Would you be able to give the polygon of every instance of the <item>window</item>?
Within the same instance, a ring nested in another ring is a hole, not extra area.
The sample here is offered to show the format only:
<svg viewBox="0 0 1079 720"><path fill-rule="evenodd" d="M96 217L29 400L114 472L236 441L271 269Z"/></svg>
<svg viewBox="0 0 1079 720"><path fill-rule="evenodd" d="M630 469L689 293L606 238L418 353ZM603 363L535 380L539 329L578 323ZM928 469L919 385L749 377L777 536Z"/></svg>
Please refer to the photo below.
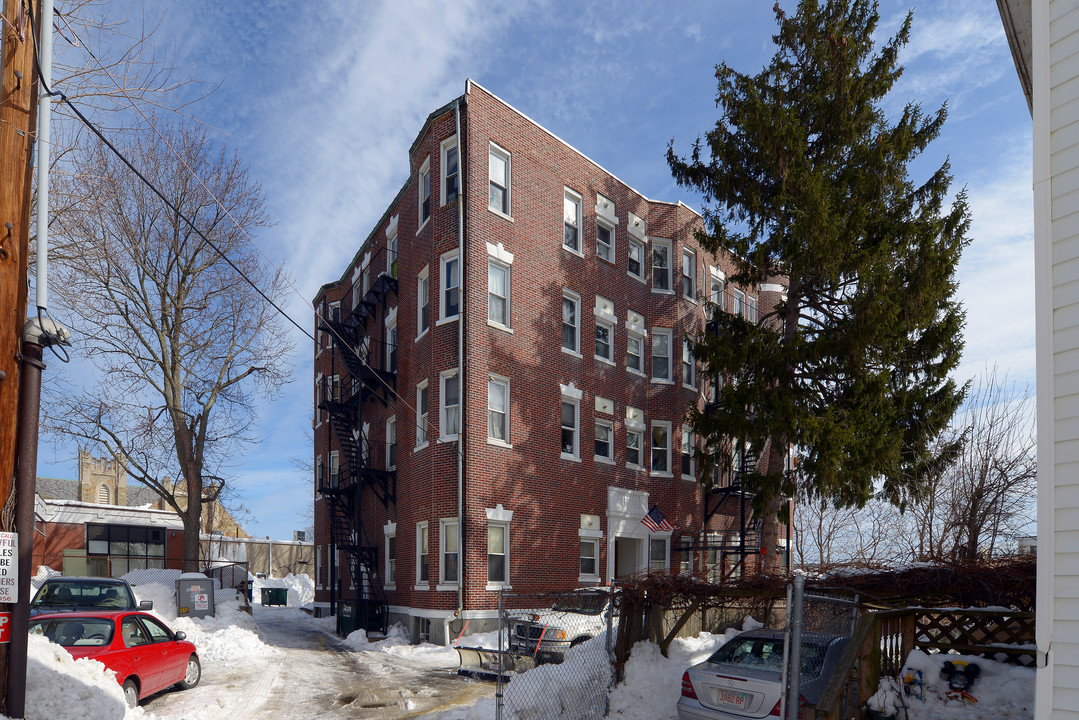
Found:
<svg viewBox="0 0 1079 720"><path fill-rule="evenodd" d="M456 370L442 372L440 379L440 440L449 440L456 439L459 429L460 392L458 375Z"/></svg>
<svg viewBox="0 0 1079 720"><path fill-rule="evenodd" d="M641 467L641 453L642 437L643 433L639 430L633 429L627 429L626 466Z"/></svg>
<svg viewBox="0 0 1079 720"><path fill-rule="evenodd" d="M417 524L417 584L424 585L419 589L427 589L426 585L429 581L429 549L428 522L422 522Z"/></svg>
<svg viewBox="0 0 1079 720"><path fill-rule="evenodd" d="M456 319L459 311L459 259L456 251L442 256L441 261L441 292L440 315L441 321Z"/></svg>
<svg viewBox="0 0 1079 720"><path fill-rule="evenodd" d="M441 149L441 158L442 178L441 201L442 205L452 202L459 196L459 151L455 137L443 142Z"/></svg>
<svg viewBox="0 0 1079 720"><path fill-rule="evenodd" d="M745 315L745 305L746 297L745 293L740 290L734 290L732 294L732 305L731 312L736 315L743 316Z"/></svg>
<svg viewBox="0 0 1079 720"><path fill-rule="evenodd" d="M335 489L340 486L340 478L339 451L334 450L330 452L330 461L329 468L330 476L330 488Z"/></svg>
<svg viewBox="0 0 1079 720"><path fill-rule="evenodd" d="M428 158L421 167L419 173L419 226L421 229L430 217L430 195L431 191L430 168L430 158Z"/></svg>
<svg viewBox="0 0 1079 720"><path fill-rule="evenodd" d="M717 269L712 268L711 271L709 295L711 301L721 312L724 308L724 280Z"/></svg>
<svg viewBox="0 0 1079 720"><path fill-rule="evenodd" d="M595 424L595 447L594 456L595 460L609 463L613 463L613 434L612 425L609 421L601 420L597 420Z"/></svg>
<svg viewBox="0 0 1079 720"><path fill-rule="evenodd" d="M597 221L597 256L602 259L614 263L614 229L609 225L602 221Z"/></svg>
<svg viewBox="0 0 1079 720"><path fill-rule="evenodd" d="M387 235L387 272L392 278L397 278L398 244L398 236L395 226L392 232Z"/></svg>
<svg viewBox="0 0 1079 720"><path fill-rule="evenodd" d="M488 584L508 584L508 524L490 523L488 527Z"/></svg>
<svg viewBox="0 0 1079 720"><path fill-rule="evenodd" d="M442 585L457 585L459 581L459 542L458 525L456 521L442 520L440 524L441 565L440 570L440 590Z"/></svg>
<svg viewBox="0 0 1079 720"><path fill-rule="evenodd" d="M386 470L394 470L396 467L396 419L394 415L386 420Z"/></svg>
<svg viewBox="0 0 1079 720"><path fill-rule="evenodd" d="M430 303L429 296L430 292L429 277L429 270L428 266L424 266L423 270L419 274L417 280L417 306L418 310L417 319L417 339L425 334L430 326Z"/></svg>
<svg viewBox="0 0 1079 720"><path fill-rule="evenodd" d="M426 447L428 443L428 416L429 412L428 397L428 382L425 380L417 386L416 397L417 419L416 438L417 436L416 449Z"/></svg>
<svg viewBox="0 0 1079 720"><path fill-rule="evenodd" d="M679 545L679 571L682 573L690 573L693 569L693 539L690 537L683 536Z"/></svg>
<svg viewBox="0 0 1079 720"><path fill-rule="evenodd" d="M579 399L573 399L563 396L561 407L561 457L565 459L579 459Z"/></svg>
<svg viewBox="0 0 1079 720"><path fill-rule="evenodd" d="M627 337L627 369L638 374L644 374L642 351L643 339L640 335L630 333Z"/></svg>
<svg viewBox="0 0 1079 720"><path fill-rule="evenodd" d="M688 249L684 249L682 255L682 268L683 294L685 298L696 302L697 298L697 276L696 255L694 251Z"/></svg>
<svg viewBox="0 0 1079 720"><path fill-rule="evenodd" d="M654 537L649 539L649 572L663 572L667 571L669 565L667 553L668 538L656 538Z"/></svg>
<svg viewBox="0 0 1079 720"><path fill-rule="evenodd" d="M628 242L628 274L644 282L643 258L644 256L644 242L635 238L630 238Z"/></svg>
<svg viewBox="0 0 1079 720"><path fill-rule="evenodd" d="M653 291L670 292L672 287L671 282L671 241L655 239L653 243L652 261L653 269Z"/></svg>
<svg viewBox="0 0 1079 720"><path fill-rule="evenodd" d="M598 541L594 539L580 539L580 574L583 578L587 577L592 578L598 578Z"/></svg>
<svg viewBox="0 0 1079 720"><path fill-rule="evenodd" d="M683 477L691 478L695 478L695 459L694 455L695 441L695 433L691 426L683 425L682 429L681 450L681 473Z"/></svg>
<svg viewBox="0 0 1079 720"><path fill-rule="evenodd" d="M580 298L577 294L564 289L562 305L562 349L573 354L579 354L580 328L580 320L579 316Z"/></svg>
<svg viewBox="0 0 1079 720"><path fill-rule="evenodd" d="M396 312L387 318L386 325L385 356L385 369L391 372L397 372L397 335Z"/></svg>
<svg viewBox="0 0 1079 720"><path fill-rule="evenodd" d="M613 328L611 324L597 318L595 326L595 357L606 362L613 362L612 351L612 338Z"/></svg>
<svg viewBox="0 0 1079 720"><path fill-rule="evenodd" d="M510 327L510 267L493 259L489 259L489 311L488 320L492 323L505 327Z"/></svg>
<svg viewBox="0 0 1079 720"><path fill-rule="evenodd" d="M564 248L581 255L581 196L566 188L564 192L564 235L563 244Z"/></svg>
<svg viewBox="0 0 1079 720"><path fill-rule="evenodd" d="M510 216L510 180L511 174L510 153L491 143L489 150L489 179L490 183L489 202L489 209L506 216Z"/></svg>
<svg viewBox="0 0 1079 720"><path fill-rule="evenodd" d="M322 546L316 546L315 575L315 585L317 589L323 589Z"/></svg>
<svg viewBox="0 0 1079 720"><path fill-rule="evenodd" d="M102 504L110 504L110 495L111 497L110 488L105 484L99 485L97 496L97 503Z"/></svg>
<svg viewBox="0 0 1079 720"><path fill-rule="evenodd" d="M747 297L746 302L746 313L745 315L746 319L749 323L756 324L757 320L757 298L751 297Z"/></svg>
<svg viewBox="0 0 1079 720"><path fill-rule="evenodd" d="M671 382L671 330L654 329L652 343L652 377L654 381Z"/></svg>
<svg viewBox="0 0 1079 720"><path fill-rule="evenodd" d="M696 388L696 370L695 359L692 353L688 339L683 339L682 375L683 385L689 388Z"/></svg>
<svg viewBox="0 0 1079 720"><path fill-rule="evenodd" d="M388 588L393 589L396 582L396 523L389 523L384 526L385 542L385 583Z"/></svg>
<svg viewBox="0 0 1079 720"><path fill-rule="evenodd" d="M670 475L670 422L653 422L651 433L651 475Z"/></svg>
<svg viewBox="0 0 1079 720"><path fill-rule="evenodd" d="M508 379L491 376L489 380L488 421L488 440L501 444L509 444L510 440L508 423L509 419L509 383Z"/></svg>

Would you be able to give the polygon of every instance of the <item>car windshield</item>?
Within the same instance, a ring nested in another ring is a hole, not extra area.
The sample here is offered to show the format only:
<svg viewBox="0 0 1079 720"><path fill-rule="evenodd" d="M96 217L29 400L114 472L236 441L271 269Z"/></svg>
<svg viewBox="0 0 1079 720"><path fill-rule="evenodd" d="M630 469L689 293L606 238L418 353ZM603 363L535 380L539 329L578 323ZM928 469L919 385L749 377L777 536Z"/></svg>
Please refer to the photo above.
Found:
<svg viewBox="0 0 1079 720"><path fill-rule="evenodd" d="M109 583L96 584L92 583L47 582L35 598L32 604L36 607L45 606L65 606L81 608L128 608L133 606L126 587Z"/></svg>
<svg viewBox="0 0 1079 720"><path fill-rule="evenodd" d="M29 634L44 636L51 641L65 647L102 646L109 644L112 640L114 625L112 620L101 618L74 618L58 616L31 620L29 626Z"/></svg>
<svg viewBox="0 0 1079 720"><path fill-rule="evenodd" d="M751 637L732 640L721 647L709 658L709 662L763 670L780 671L782 667L784 643L782 638ZM802 676L814 677L821 672L825 647L817 643L802 643Z"/></svg>
<svg viewBox="0 0 1079 720"><path fill-rule="evenodd" d="M574 593L566 596L557 601L553 606L553 611L567 611L595 615L600 613L604 609L608 596L604 593Z"/></svg>

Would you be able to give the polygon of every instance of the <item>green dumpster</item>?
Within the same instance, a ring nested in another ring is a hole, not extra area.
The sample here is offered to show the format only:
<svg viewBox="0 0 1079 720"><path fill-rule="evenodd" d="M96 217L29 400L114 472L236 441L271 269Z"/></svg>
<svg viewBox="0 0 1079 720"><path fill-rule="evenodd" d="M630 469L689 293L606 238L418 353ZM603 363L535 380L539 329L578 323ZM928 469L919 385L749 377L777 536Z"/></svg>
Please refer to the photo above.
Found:
<svg viewBox="0 0 1079 720"><path fill-rule="evenodd" d="M271 605L287 606L287 588L279 588L263 587L261 590L261 602L263 606L273 606Z"/></svg>

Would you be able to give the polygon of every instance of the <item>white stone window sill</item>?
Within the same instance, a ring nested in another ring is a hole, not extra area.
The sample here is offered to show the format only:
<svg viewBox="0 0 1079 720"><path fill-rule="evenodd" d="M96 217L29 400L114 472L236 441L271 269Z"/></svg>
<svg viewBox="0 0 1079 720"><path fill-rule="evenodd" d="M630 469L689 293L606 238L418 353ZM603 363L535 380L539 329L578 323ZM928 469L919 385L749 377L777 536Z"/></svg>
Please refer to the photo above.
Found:
<svg viewBox="0 0 1079 720"><path fill-rule="evenodd" d="M562 351L563 353L577 358L582 360L583 356L581 354L573 350L568 349L563 346Z"/></svg>
<svg viewBox="0 0 1079 720"><path fill-rule="evenodd" d="M682 386L684 388L693 391L697 391L698 388L694 385L687 384L683 383Z"/></svg>
<svg viewBox="0 0 1079 720"><path fill-rule="evenodd" d="M642 276L632 273L634 272L627 271L627 275L633 279L643 284L646 284L645 278Z"/></svg>
<svg viewBox="0 0 1079 720"><path fill-rule="evenodd" d="M508 449L512 449L513 445L504 441L493 438L487 437L487 444L493 446Z"/></svg>
<svg viewBox="0 0 1079 720"><path fill-rule="evenodd" d="M654 287L652 289L652 293L658 294L669 295L674 295L676 294L674 290L670 290L658 289Z"/></svg>
<svg viewBox="0 0 1079 720"><path fill-rule="evenodd" d="M395 591L396 589L396 585L394 584L386 584L388 585L384 585L384 590L389 591Z"/></svg>
<svg viewBox="0 0 1079 720"><path fill-rule="evenodd" d="M426 442L423 442L423 443L414 447L413 452L418 452L428 447L430 443Z"/></svg>
<svg viewBox="0 0 1079 720"><path fill-rule="evenodd" d="M673 380L658 378L652 378L650 382L654 384L669 385L673 385L675 384Z"/></svg>
<svg viewBox="0 0 1079 720"><path fill-rule="evenodd" d="M428 329L424 329L414 340L414 342L418 342L418 341L427 336L429 328Z"/></svg>
<svg viewBox="0 0 1079 720"><path fill-rule="evenodd" d="M456 583L448 583L446 584L438 584L435 588L436 591L443 592L447 592L451 591L456 592L460 586Z"/></svg>
<svg viewBox="0 0 1079 720"><path fill-rule="evenodd" d="M445 444L450 443L457 442L459 436L457 434L441 436L437 439L439 444Z"/></svg>
<svg viewBox="0 0 1079 720"><path fill-rule="evenodd" d="M514 334L514 330L510 327L489 319L488 318L487 324L488 326L501 331L510 334Z"/></svg>
<svg viewBox="0 0 1079 720"><path fill-rule="evenodd" d="M642 378L646 377L644 372L631 368L627 366L627 371L631 374L636 375Z"/></svg>
<svg viewBox="0 0 1079 720"><path fill-rule="evenodd" d="M584 255L582 251L576 250L569 247L563 244L562 249L567 252L583 259Z"/></svg>
<svg viewBox="0 0 1079 720"><path fill-rule="evenodd" d="M488 211L493 214L506 220L514 223L513 217L493 208L488 205Z"/></svg>
<svg viewBox="0 0 1079 720"><path fill-rule="evenodd" d="M596 361L606 364L613 367L616 367L616 363L612 360L601 356L595 355L594 357Z"/></svg>
<svg viewBox="0 0 1079 720"><path fill-rule="evenodd" d="M430 589L429 583L422 584L414 585L413 590L416 591L429 591Z"/></svg>
<svg viewBox="0 0 1079 720"><path fill-rule="evenodd" d="M416 232L416 235L419 235L420 233L426 226L430 221L430 214L420 225Z"/></svg>
<svg viewBox="0 0 1079 720"><path fill-rule="evenodd" d="M599 583L601 578L597 575L581 575L578 579L578 583Z"/></svg>
<svg viewBox="0 0 1079 720"><path fill-rule="evenodd" d="M581 461L580 457L572 455L565 453L561 453L560 456L561 459L570 461L580 463Z"/></svg>
<svg viewBox="0 0 1079 720"><path fill-rule="evenodd" d="M486 591L494 591L496 592L500 590L512 590L512 586L508 584L504 583L488 583L484 586Z"/></svg>
<svg viewBox="0 0 1079 720"><path fill-rule="evenodd" d="M651 472L650 475L652 477L673 478L673 474L669 472Z"/></svg>
<svg viewBox="0 0 1079 720"><path fill-rule="evenodd" d="M436 328L450 323L456 322L459 316L460 315L455 315L444 318L439 319L435 324Z"/></svg>
<svg viewBox="0 0 1079 720"><path fill-rule="evenodd" d="M598 463L609 465L615 465L613 459L607 457L601 456L594 456L594 461Z"/></svg>

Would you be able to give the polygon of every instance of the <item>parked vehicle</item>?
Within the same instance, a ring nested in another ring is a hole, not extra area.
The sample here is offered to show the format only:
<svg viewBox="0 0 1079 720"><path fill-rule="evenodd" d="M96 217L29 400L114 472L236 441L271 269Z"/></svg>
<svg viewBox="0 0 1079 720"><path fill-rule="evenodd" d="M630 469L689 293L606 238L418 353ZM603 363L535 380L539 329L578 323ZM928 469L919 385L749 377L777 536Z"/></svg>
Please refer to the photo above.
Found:
<svg viewBox="0 0 1079 720"><path fill-rule="evenodd" d="M131 587L127 581L116 578L69 576L59 576L45 580L31 602L30 613L31 617L42 613L73 612L93 610L111 611L126 610L150 610L153 606L152 601L137 602Z"/></svg>
<svg viewBox="0 0 1079 720"><path fill-rule="evenodd" d="M741 633L722 646L707 660L687 669L682 678L681 696L677 704L679 720L740 720L780 715L781 681L785 630L761 629ZM801 672L799 680L799 705L816 704L835 669L849 638L845 635L806 633L803 637Z"/></svg>
<svg viewBox="0 0 1079 720"><path fill-rule="evenodd" d="M158 619L144 612L121 611L117 612L69 612L36 616L29 622L30 635L41 635L65 648L76 659L88 657L101 662L109 669L115 671L117 682L122 686L128 707L134 707L143 699L175 685L184 690L197 686L201 678L201 668L195 646L186 640L183 632L174 632Z"/></svg>

